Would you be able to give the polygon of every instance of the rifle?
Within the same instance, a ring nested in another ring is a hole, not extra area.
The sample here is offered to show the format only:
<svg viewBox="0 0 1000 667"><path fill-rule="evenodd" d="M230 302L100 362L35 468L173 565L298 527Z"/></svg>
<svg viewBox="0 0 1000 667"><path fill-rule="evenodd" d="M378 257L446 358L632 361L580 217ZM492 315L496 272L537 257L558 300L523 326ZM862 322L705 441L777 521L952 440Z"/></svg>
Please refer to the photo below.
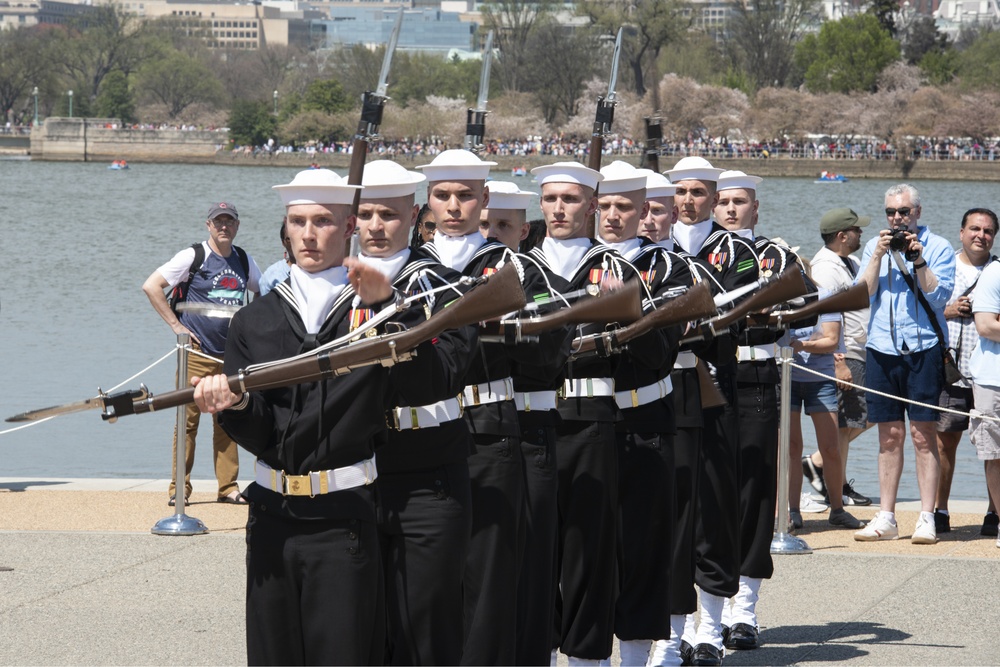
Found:
<svg viewBox="0 0 1000 667"><path fill-rule="evenodd" d="M642 163L644 167L658 173L660 172L659 163L659 156L662 143L662 129L660 117L644 117L646 132L646 141L643 159Z"/></svg>
<svg viewBox="0 0 1000 667"><path fill-rule="evenodd" d="M494 32L490 30L487 36L483 56L478 98L476 108L467 109L466 135L464 145L464 149L477 153L482 151L485 132L485 121L487 113L487 105L491 68Z"/></svg>
<svg viewBox="0 0 1000 667"><path fill-rule="evenodd" d="M749 297L727 312L699 325L699 334L682 340L681 344L713 338L733 324L752 312L772 307L803 295L808 290L801 271L797 266L775 277L762 279L746 288L756 290Z"/></svg>
<svg viewBox="0 0 1000 667"><path fill-rule="evenodd" d="M616 39L614 48L607 95L598 97L597 105L591 139L587 166L595 171L600 171L602 158L604 137L609 133L613 121L615 107L617 103L617 94L616 89L623 34L623 28L619 28ZM599 214L595 214L594 225L589 238L595 238Z"/></svg>
<svg viewBox="0 0 1000 667"><path fill-rule="evenodd" d="M839 290L822 299L815 301L796 309L771 313L768 320L769 326L786 327L796 322L818 315L853 311L869 307L870 303L867 285L860 283Z"/></svg>
<svg viewBox="0 0 1000 667"><path fill-rule="evenodd" d="M384 56L377 87L374 92L364 91L361 117L353 140L352 154L347 182L352 185L361 185L370 140L376 136L382 120L384 106L387 99L387 80L392 59L398 40L403 19L404 9L400 7ZM360 188L355 193L351 211L352 215L357 215L360 199Z"/></svg>
<svg viewBox="0 0 1000 667"><path fill-rule="evenodd" d="M710 290L706 283L699 283L678 296L664 302L654 310L623 328L591 335L577 339L573 355L577 357L595 351L604 356L622 351L625 343L650 331L707 317L717 312Z"/></svg>
<svg viewBox="0 0 1000 667"><path fill-rule="evenodd" d="M631 280L621 288L608 293L579 299L570 306L537 317L488 323L481 331L487 331L486 335L480 335L480 340L486 342L518 343L562 326L594 323L633 322L642 318L641 295L639 280Z"/></svg>
<svg viewBox="0 0 1000 667"><path fill-rule="evenodd" d="M525 296L515 269L511 264L494 274L479 278L473 288L419 324L407 330L362 340L331 351L271 364L257 369L252 367L228 378L230 390L236 394L288 386L327 379L348 373L357 368L378 364L388 367L412 358L418 345L439 335L446 330L474 324L525 307ZM103 420L114 422L121 416L164 410L193 402L194 387L154 395L141 384L139 389L109 395L100 391L97 397L74 403L30 411L7 418L6 422L24 422L96 408L101 409Z"/></svg>

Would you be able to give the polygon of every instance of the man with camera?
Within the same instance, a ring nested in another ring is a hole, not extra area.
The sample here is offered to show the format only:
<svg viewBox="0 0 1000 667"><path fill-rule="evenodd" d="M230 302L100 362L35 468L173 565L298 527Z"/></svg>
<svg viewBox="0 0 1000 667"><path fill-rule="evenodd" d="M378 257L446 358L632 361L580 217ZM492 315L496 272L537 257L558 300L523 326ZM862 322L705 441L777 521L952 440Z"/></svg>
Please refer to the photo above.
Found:
<svg viewBox="0 0 1000 667"><path fill-rule="evenodd" d="M955 254L949 242L918 224L921 213L919 192L907 183L890 187L885 194L886 227L865 246L859 279L868 285L871 302L867 347L866 388L889 396L868 392L868 420L878 425L879 445L880 512L854 538L859 541L893 540L899 537L894 510L903 465L904 419L909 416L922 509L911 538L914 544L936 544L937 538L933 516L940 465L936 439L937 410L898 400L894 397L936 406L943 384L943 357L947 344L947 325L943 314L955 282Z"/></svg>

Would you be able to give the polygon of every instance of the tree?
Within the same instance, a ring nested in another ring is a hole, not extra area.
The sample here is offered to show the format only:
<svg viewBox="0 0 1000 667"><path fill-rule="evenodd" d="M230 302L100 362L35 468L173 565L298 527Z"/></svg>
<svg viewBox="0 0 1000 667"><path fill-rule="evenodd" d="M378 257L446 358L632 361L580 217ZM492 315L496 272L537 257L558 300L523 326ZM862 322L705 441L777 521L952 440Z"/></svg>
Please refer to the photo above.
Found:
<svg viewBox="0 0 1000 667"><path fill-rule="evenodd" d="M659 60L659 71L672 73L683 78L689 78L701 83L716 83L720 81L728 66L727 59L713 38L701 31L692 31L682 35L680 39L665 46Z"/></svg>
<svg viewBox="0 0 1000 667"><path fill-rule="evenodd" d="M37 86L44 90L45 82L51 78L51 41L48 37L49 32L40 26L27 28L0 30L0 108L15 110L15 121L24 122L22 116L27 113L34 115L32 89Z"/></svg>
<svg viewBox="0 0 1000 667"><path fill-rule="evenodd" d="M106 76L102 82L99 94L95 103L94 109L97 117L118 119L123 123L132 123L136 121L135 108L135 101L126 75L120 71L113 71Z"/></svg>
<svg viewBox="0 0 1000 667"><path fill-rule="evenodd" d="M329 114L351 109L352 105L345 92L342 84L334 79L312 81L308 86L302 102L301 108L305 111L316 111Z"/></svg>
<svg viewBox="0 0 1000 667"><path fill-rule="evenodd" d="M206 65L196 58L180 51L174 51L165 57L153 60L143 67L140 73L140 87L142 91L166 106L169 118L175 118L192 104L200 102L213 102L222 96L222 86Z"/></svg>
<svg viewBox="0 0 1000 667"><path fill-rule="evenodd" d="M528 60L532 65L529 71L530 90L541 110L544 120L551 126L558 126L558 120L565 120L577 113L579 96L586 82L592 77L596 65L593 54L596 49L596 42L586 31L567 29L551 21L546 21L535 29L527 46ZM552 44L558 44L560 48L552 48Z"/></svg>
<svg viewBox="0 0 1000 667"><path fill-rule="evenodd" d="M898 0L872 0L868 8L868 14L876 18L879 24L892 38L896 38L897 34L897 27L895 19L897 14L900 10L900 5Z"/></svg>
<svg viewBox="0 0 1000 667"><path fill-rule="evenodd" d="M965 89L984 89L995 90L1000 89L1000 38L1000 32L987 32L982 34L966 49L958 55L956 73L961 85Z"/></svg>
<svg viewBox="0 0 1000 667"><path fill-rule="evenodd" d="M389 88L391 97L401 105L406 105L413 101L423 101L432 96L447 98L460 98L470 103L476 100L482 64L480 60L461 60L457 58L446 60L432 54L424 53L398 53L394 56ZM377 81L377 73L369 85L373 88Z"/></svg>
<svg viewBox="0 0 1000 667"><path fill-rule="evenodd" d="M803 70L807 88L814 92L835 92L874 91L879 73L888 65L899 58L899 46L871 14L861 14L824 23L817 35L807 35L795 49L796 64Z"/></svg>
<svg viewBox="0 0 1000 667"><path fill-rule="evenodd" d="M801 36L807 21L818 20L818 0L748 0L734 2L727 27L730 37L726 44L729 57L734 65L746 73L752 82L754 90L769 86L783 86L788 82L793 66L795 46Z"/></svg>
<svg viewBox="0 0 1000 667"><path fill-rule="evenodd" d="M76 84L77 94L95 100L99 93L101 82L112 71L121 71L127 76L136 70L146 57L147 35L141 20L137 15L127 13L116 4L96 5L72 25L62 45L58 60L70 80Z"/></svg>
<svg viewBox="0 0 1000 667"><path fill-rule="evenodd" d="M906 25L900 36L903 46L902 51L904 59L911 64L916 64L927 54L933 51L943 52L949 47L947 35L938 30L935 19L931 16L921 15L916 17Z"/></svg>
<svg viewBox="0 0 1000 667"><path fill-rule="evenodd" d="M647 76L655 67L661 51L666 45L679 39L691 25L692 19L684 14L689 10L688 5L680 0L635 0L630 3L607 2L607 0L581 0L577 5L577 12L588 17L597 30L613 39L621 26L623 27L622 60L631 76L633 89L640 97L647 93ZM655 72L651 78L656 82Z"/></svg>
<svg viewBox="0 0 1000 667"><path fill-rule="evenodd" d="M496 77L504 91L522 91L527 87L525 77L530 65L527 61L527 46L529 38L537 23L551 15L553 0L542 0L538 2L530 2L526 0L493 0L481 6L484 30L494 30L494 47L499 53L496 63Z"/></svg>
<svg viewBox="0 0 1000 667"><path fill-rule="evenodd" d="M286 144L301 145L311 142L320 142L325 144L346 139L351 136L350 126L346 124L337 116L317 110L308 110L297 114L281 124L279 135L282 142Z"/></svg>
<svg viewBox="0 0 1000 667"><path fill-rule="evenodd" d="M233 142L239 145L262 146L275 135L278 120L272 115L269 103L258 101L238 100L233 103L228 122L230 138Z"/></svg>

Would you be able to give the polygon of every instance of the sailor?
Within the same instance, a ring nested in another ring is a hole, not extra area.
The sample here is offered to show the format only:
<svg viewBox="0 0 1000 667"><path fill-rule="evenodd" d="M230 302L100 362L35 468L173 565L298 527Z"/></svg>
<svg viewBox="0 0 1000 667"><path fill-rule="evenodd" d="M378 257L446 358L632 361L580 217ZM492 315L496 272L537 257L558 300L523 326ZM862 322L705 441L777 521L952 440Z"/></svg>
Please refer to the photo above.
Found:
<svg viewBox="0 0 1000 667"><path fill-rule="evenodd" d="M735 374L735 347L730 336L724 334L699 350L699 356L715 367L715 378L726 400L722 407L701 410L703 429L701 442L684 438L675 439L675 463L677 467L679 518L678 536L686 533L688 520L694 520L694 579L699 589L698 604L701 621L696 629L693 614L695 602L692 589L685 581L691 566L683 561L690 553L685 545L675 550L675 585L670 589L674 604L672 624L676 633L680 614L687 614L682 637L690 648L689 659L693 664L720 664L723 649L722 618L724 602L738 592L739 560L737 457L739 439ZM711 217L718 198L716 183L721 171L699 156L680 159L666 175L676 187L674 201L678 208L678 224L673 225L672 236L676 246L697 258L700 277L728 292L758 280L758 263L752 244L713 222ZM695 488L688 488L684 482L697 469ZM684 356L677 361L683 368L696 363ZM686 504L693 491L695 500L694 506ZM680 645L682 655L688 653L687 647Z"/></svg>
<svg viewBox="0 0 1000 667"><path fill-rule="evenodd" d="M566 376L557 406L561 419L557 429L558 505L559 510L558 585L554 646L579 664L595 664L610 657L612 648L614 604L617 587L616 560L617 505L618 489L614 424L620 417L614 398L614 358L593 356L566 364ZM561 162L531 169L541 186L541 206L547 231L542 243L527 255L567 281L569 290L602 290L635 276L633 271L615 250L593 241L593 217L598 205L594 192L603 175L576 162ZM590 325L582 328L583 334L600 332L604 326Z"/></svg>
<svg viewBox="0 0 1000 667"><path fill-rule="evenodd" d="M461 394L465 418L472 434L473 452L469 459L473 513L473 525L464 578L465 643L462 664L513 664L515 659L518 574L521 561L520 521L523 509L524 481L519 429L512 376L514 364L544 366L558 362L565 335L542 336L537 343L504 344L480 342ZM498 241L486 239L479 233L481 210L490 203L486 180L493 162L484 162L470 151L453 149L441 152L430 164L417 167L428 177L428 203L437 226L434 238L423 247L444 265L472 278L491 274L509 262L518 268L528 302L549 297L549 288L540 272Z"/></svg>
<svg viewBox="0 0 1000 667"><path fill-rule="evenodd" d="M472 515L468 460L472 440L457 398L473 358L478 334L473 326L445 332L418 347L416 358L407 366L390 370L393 391L387 414L388 431L385 441L376 445L380 473L376 484L379 495L378 525L385 582L387 621L387 665L458 664L462 657L463 639L462 589L466 554L471 533ZM438 290L391 320L411 327L451 302L466 289L460 285L462 276L407 245L420 208L415 203L415 190L427 178L386 159L366 164L358 213L360 261L384 273L401 294ZM354 326L361 326L372 311L358 307ZM426 374L414 374L417 367L424 367Z"/></svg>
<svg viewBox="0 0 1000 667"><path fill-rule="evenodd" d="M674 250L674 244L670 235L672 227L677 219L677 208L674 203L674 194L677 188L663 175L647 169L639 169L646 177L646 201L648 208L640 223L640 234L668 250Z"/></svg>
<svg viewBox="0 0 1000 667"><path fill-rule="evenodd" d="M556 589L554 565L556 557L558 522L557 497L556 432L559 416L556 410L556 391L562 386L565 363L575 328L565 327L565 344L557 348L559 356L544 366L513 364L514 401L517 407L524 478L524 513L521 527L524 546L518 584L516 665L544 665L550 658ZM515 252L528 234L527 209L539 196L535 193L520 190L516 184L502 181L490 181L489 207L482 210L480 232L489 238L495 238ZM555 292L566 292L566 281L539 264L539 269Z"/></svg>
<svg viewBox="0 0 1000 667"><path fill-rule="evenodd" d="M618 638L622 666L646 666L652 641L670 638L669 568L675 521L673 442L674 422L671 374L680 328L674 327L670 330L652 331L628 342L626 351L620 355L614 375L615 400L623 418L616 424L619 500L619 574L620 590L615 609L615 633ZM674 291L694 285L687 260L638 235L641 220L649 214L646 170L638 170L623 161L615 161L601 169L602 176L598 199L600 216L599 233L601 243L617 250L643 278L645 309L652 310Z"/></svg>
<svg viewBox="0 0 1000 667"><path fill-rule="evenodd" d="M287 209L287 231L296 260L286 281L233 316L227 343L223 374L203 377L195 387L195 400L201 411L218 414L220 424L244 448L256 456L256 481L244 492L250 503L247 527L247 655L249 664L382 664L385 641L385 614L376 520L374 444L385 434L385 397L390 389L390 372L377 364L317 382L234 395L225 377L253 364L291 357L348 334L359 307L378 308L393 296L389 281L379 272L344 256L356 223L350 207L356 190L329 169L301 171L289 185L275 186Z"/></svg>

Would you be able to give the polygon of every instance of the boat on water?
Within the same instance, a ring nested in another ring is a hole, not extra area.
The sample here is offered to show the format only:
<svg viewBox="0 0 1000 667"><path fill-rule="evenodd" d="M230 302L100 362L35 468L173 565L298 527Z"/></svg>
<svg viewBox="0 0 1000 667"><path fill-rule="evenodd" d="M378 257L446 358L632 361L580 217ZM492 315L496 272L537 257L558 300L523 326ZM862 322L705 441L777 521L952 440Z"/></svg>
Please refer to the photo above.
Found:
<svg viewBox="0 0 1000 667"><path fill-rule="evenodd" d="M126 160L115 160L112 164L107 167L110 170L125 170L130 168Z"/></svg>
<svg viewBox="0 0 1000 667"><path fill-rule="evenodd" d="M522 177L527 175L527 171L525 167L516 167L512 168L511 172L511 176L516 177Z"/></svg>
<svg viewBox="0 0 1000 667"><path fill-rule="evenodd" d="M820 173L819 178L814 181L814 183L846 183L849 179L843 175L830 172L824 170Z"/></svg>

